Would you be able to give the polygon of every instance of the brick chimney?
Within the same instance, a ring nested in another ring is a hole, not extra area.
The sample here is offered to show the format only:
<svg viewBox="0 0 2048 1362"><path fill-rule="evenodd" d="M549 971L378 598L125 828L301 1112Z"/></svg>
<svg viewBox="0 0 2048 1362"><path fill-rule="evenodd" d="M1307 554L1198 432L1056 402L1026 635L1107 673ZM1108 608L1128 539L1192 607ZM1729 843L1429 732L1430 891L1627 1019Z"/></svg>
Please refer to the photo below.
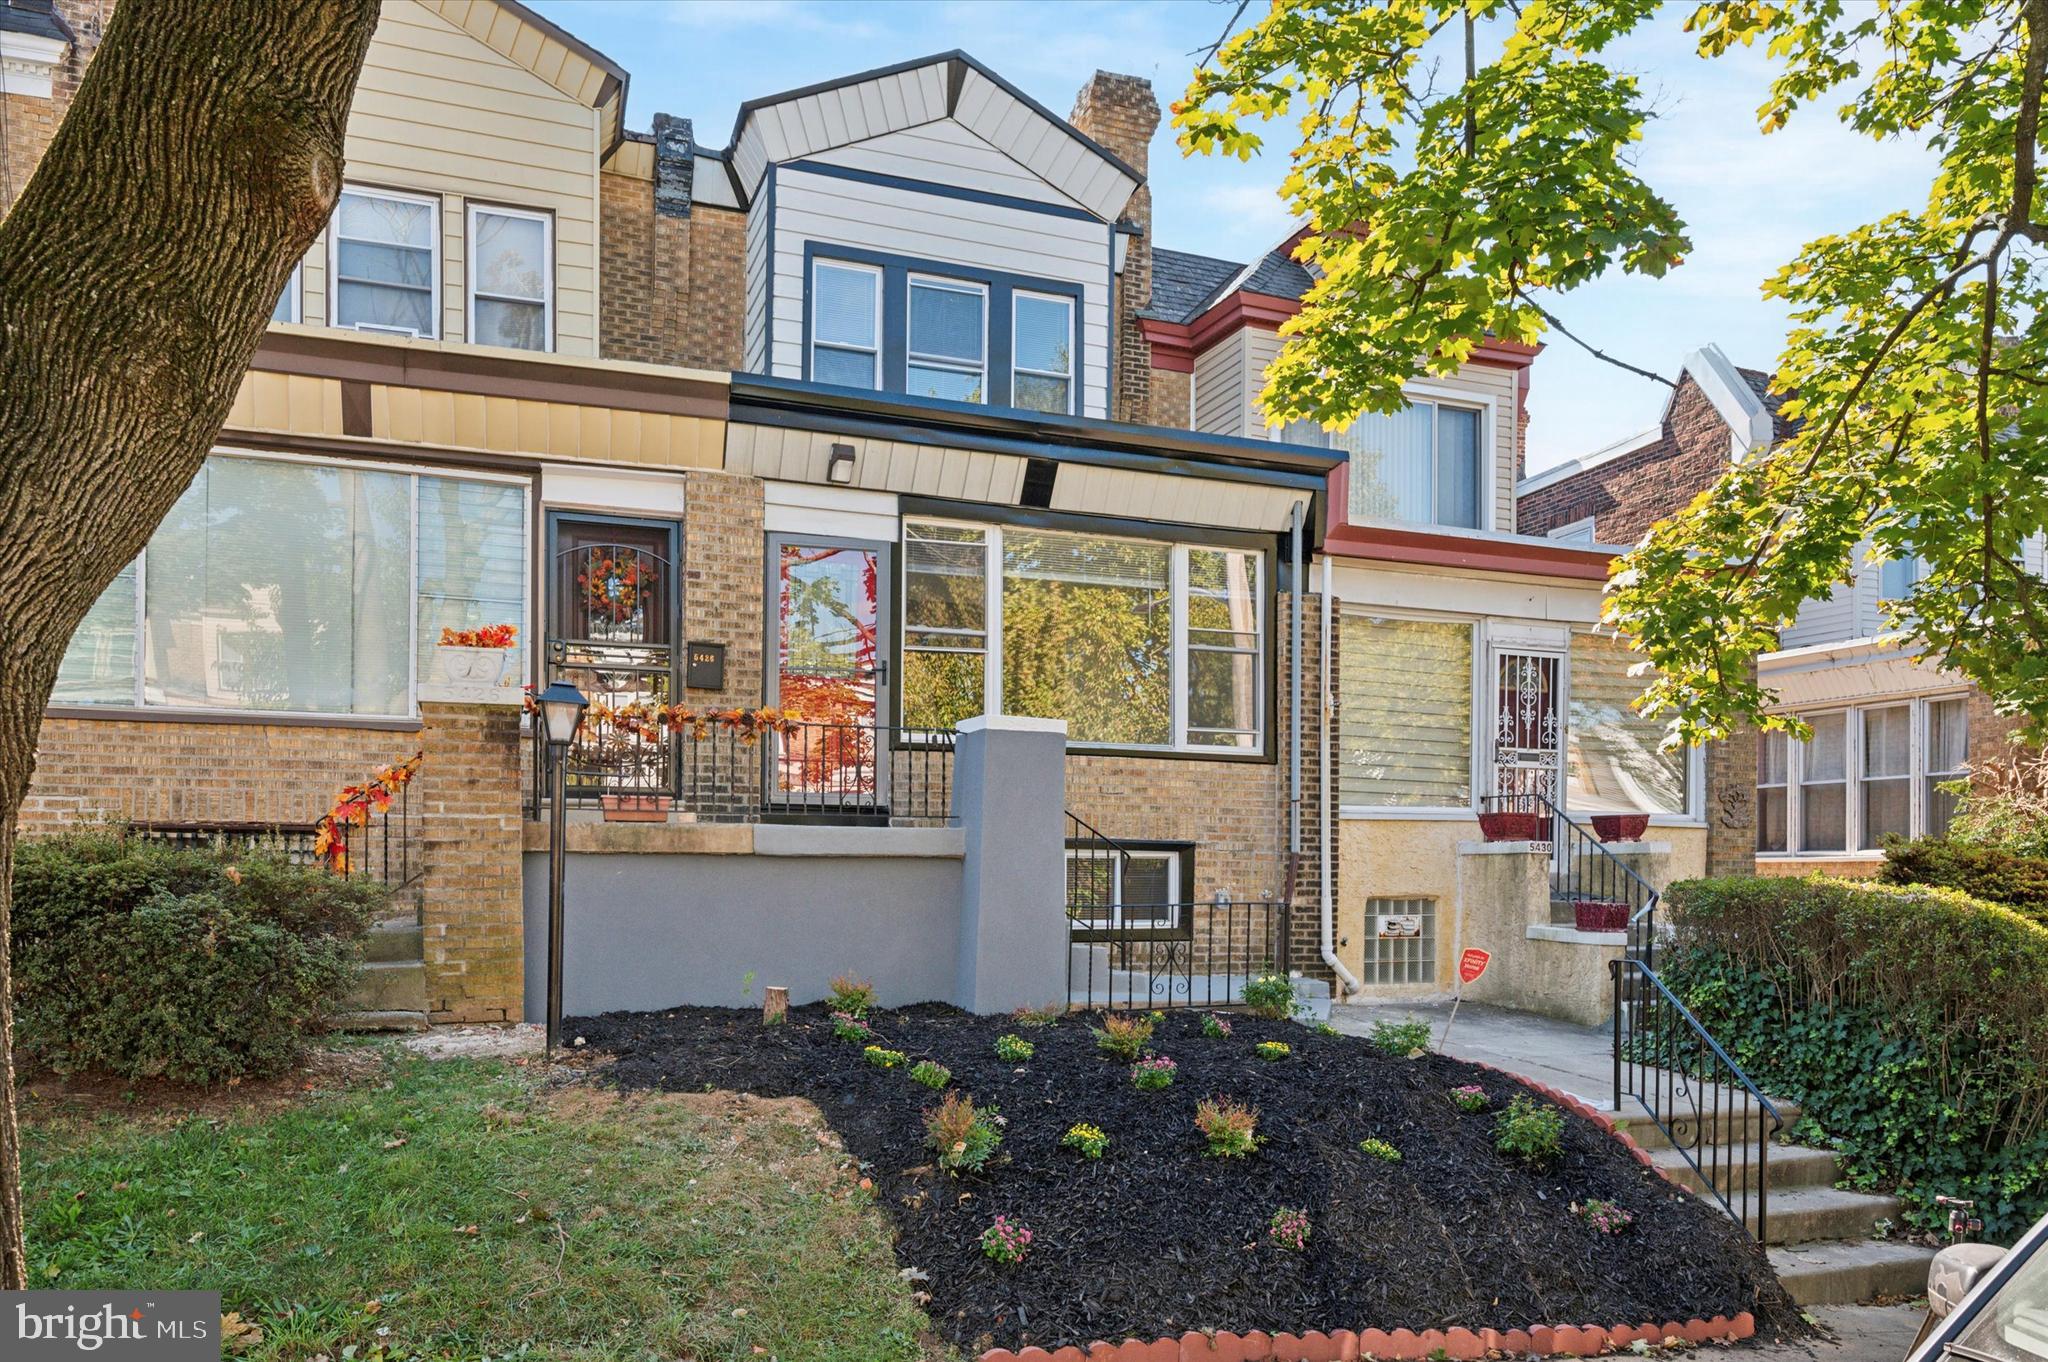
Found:
<svg viewBox="0 0 2048 1362"><path fill-rule="evenodd" d="M1123 211L1122 224L1137 229L1128 238L1124 270L1119 278L1113 302L1114 369L1111 382L1110 418L1149 424L1161 423L1154 415L1149 345L1139 330L1136 313L1150 303L1152 280L1152 229L1149 187L1142 182ZM1069 122L1143 177L1148 173L1149 143L1161 120L1161 110L1148 79L1098 70L1078 94Z"/></svg>

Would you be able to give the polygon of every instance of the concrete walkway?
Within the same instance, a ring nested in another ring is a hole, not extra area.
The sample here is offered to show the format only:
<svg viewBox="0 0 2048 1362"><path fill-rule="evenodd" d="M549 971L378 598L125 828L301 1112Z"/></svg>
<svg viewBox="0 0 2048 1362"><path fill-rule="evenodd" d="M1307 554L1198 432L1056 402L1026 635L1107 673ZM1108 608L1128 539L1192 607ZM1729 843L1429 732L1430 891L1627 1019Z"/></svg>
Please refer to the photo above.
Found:
<svg viewBox="0 0 2048 1362"><path fill-rule="evenodd" d="M1467 1004L1458 1009L1454 1025L1448 1000L1337 1005L1331 1011L1330 1024L1347 1034L1367 1035L1377 1022L1415 1019L1429 1023L1436 1048L1454 1057L1503 1069L1568 1093L1600 1111L1614 1110L1611 1034L1605 1027L1585 1027L1500 1008ZM1743 1350L1750 1355L1774 1359L1812 1358L1828 1362L1903 1362L1920 1325L1924 1305L1814 1305L1806 1311L1831 1336L1823 1341Z"/></svg>

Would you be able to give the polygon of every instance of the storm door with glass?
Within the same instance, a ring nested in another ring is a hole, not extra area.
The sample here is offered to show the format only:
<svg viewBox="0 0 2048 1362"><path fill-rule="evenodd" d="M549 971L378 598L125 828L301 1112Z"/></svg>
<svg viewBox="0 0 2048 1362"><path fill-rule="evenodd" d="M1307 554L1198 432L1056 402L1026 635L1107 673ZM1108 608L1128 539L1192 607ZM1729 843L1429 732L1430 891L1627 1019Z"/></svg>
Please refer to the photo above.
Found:
<svg viewBox="0 0 2048 1362"><path fill-rule="evenodd" d="M889 633L890 546L881 543L778 534L769 536L769 573L772 589L770 705L782 711L785 721L769 745L770 793L776 803L824 812L886 814L888 799L888 665L879 648Z"/></svg>

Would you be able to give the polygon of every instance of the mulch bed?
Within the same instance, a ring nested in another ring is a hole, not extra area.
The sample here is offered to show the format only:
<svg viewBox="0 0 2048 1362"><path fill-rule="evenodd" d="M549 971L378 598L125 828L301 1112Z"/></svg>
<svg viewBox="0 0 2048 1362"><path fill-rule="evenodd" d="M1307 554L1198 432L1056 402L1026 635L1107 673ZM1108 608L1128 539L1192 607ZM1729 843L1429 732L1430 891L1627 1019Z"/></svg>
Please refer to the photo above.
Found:
<svg viewBox="0 0 2048 1362"><path fill-rule="evenodd" d="M884 1045L949 1066L953 1088L999 1107L1007 1123L999 1158L985 1174L951 1178L934 1167L920 1118L939 1094L864 1061L861 1045L836 1039L822 1007L794 1009L786 1026L763 1028L758 1012L696 1008L571 1020L564 1031L613 1056L607 1075L622 1087L685 1091L710 1087L812 1099L865 1171L896 1231L899 1263L927 1274L933 1323L963 1348L1057 1346L1204 1329L1469 1328L1668 1320L1752 1311L1761 1338L1808 1332L1760 1250L1716 1209L1675 1189L1589 1120L1567 1111L1563 1158L1549 1172L1533 1173L1494 1150L1494 1115L1524 1088L1504 1075L1444 1057L1390 1058L1359 1038L1318 1035L1302 1026L1233 1015L1230 1038L1204 1038L1198 1013L1170 1013L1150 1046L1179 1063L1178 1081L1164 1092L1138 1092L1124 1065L1099 1054L1083 1016L1036 1029L927 1004L870 1018ZM1197 1101L1219 1093L1257 1105L1264 1145L1247 1160L1207 1158L1192 1119ZM984 1258L978 1238L999 1212L1034 1231L1029 1257L1011 1267ZM1268 1220L1278 1206L1305 1208L1314 1226L1306 1253L1267 1243ZM1635 1223L1618 1235L1597 1234L1571 1210L1591 1197L1626 1207ZM1058 1146L1075 1121L1097 1124L1113 1142L1099 1162ZM1012 1031L1038 1047L1022 1066L997 1060L992 1042ZM1489 1093L1491 1109L1470 1115L1451 1105L1448 1089L1470 1082ZM1359 1151L1368 1135L1391 1141L1404 1157L1387 1163ZM1286 1040L1293 1055L1268 1062L1252 1049L1259 1039Z"/></svg>

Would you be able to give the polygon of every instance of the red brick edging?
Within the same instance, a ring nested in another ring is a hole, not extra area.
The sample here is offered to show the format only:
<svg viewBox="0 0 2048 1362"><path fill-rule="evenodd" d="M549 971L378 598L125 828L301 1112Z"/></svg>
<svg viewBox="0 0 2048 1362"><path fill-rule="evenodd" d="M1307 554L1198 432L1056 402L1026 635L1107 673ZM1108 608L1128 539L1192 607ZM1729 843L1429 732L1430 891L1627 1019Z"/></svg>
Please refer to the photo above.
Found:
<svg viewBox="0 0 2048 1362"><path fill-rule="evenodd" d="M1622 1350L1639 1340L1655 1345L1674 1338L1696 1343L1745 1340L1755 1335L1754 1317L1747 1311L1732 1317L1610 1326L1533 1326L1527 1329L1378 1330L1293 1333L1189 1333L1148 1342L1130 1338L1117 1345L1098 1341L1085 1349L1072 1345L1049 1351L1035 1346L1016 1351L999 1348L982 1353L977 1362L1357 1362L1367 1358L1392 1362L1426 1359L1438 1353L1451 1359L1484 1359L1493 1354L1586 1357ZM1514 1080L1591 1121L1625 1146L1637 1161L1680 1190L1687 1191L1607 1114L1564 1092L1490 1065L1474 1064Z"/></svg>

